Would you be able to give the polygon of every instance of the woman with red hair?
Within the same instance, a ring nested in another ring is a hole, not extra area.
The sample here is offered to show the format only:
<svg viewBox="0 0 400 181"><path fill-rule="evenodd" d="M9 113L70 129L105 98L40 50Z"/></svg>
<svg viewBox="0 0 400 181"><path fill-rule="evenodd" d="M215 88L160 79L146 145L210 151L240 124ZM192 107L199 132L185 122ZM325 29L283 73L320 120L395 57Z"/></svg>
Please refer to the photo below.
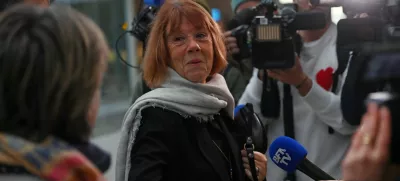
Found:
<svg viewBox="0 0 400 181"><path fill-rule="evenodd" d="M208 12L197 3L191 0L166 1L158 12L150 33L144 59L143 77L148 86L153 89L139 98L130 108L126 114L123 125L121 138L117 156L116 181L152 180L177 181L175 180L210 181L218 180L227 181L240 181L253 178L250 172L249 162L243 149L245 141L244 124L233 119L233 113L235 104L224 78L219 74L226 66L226 51L222 32ZM258 180L263 180L266 175L266 158L263 153L255 152L255 160Z"/></svg>

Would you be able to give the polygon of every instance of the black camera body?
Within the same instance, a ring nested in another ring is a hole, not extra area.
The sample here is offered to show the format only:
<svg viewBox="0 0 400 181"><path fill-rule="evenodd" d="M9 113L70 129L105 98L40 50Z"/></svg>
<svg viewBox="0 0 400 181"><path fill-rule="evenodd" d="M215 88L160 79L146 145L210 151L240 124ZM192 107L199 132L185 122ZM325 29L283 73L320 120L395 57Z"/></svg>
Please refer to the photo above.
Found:
<svg viewBox="0 0 400 181"><path fill-rule="evenodd" d="M132 27L131 34L140 41L145 42L150 32L150 25L151 23L154 19L158 10L158 7L156 6L147 6L139 12L132 23Z"/></svg>
<svg viewBox="0 0 400 181"><path fill-rule="evenodd" d="M297 30L308 30L325 28L326 23L325 14L321 12L306 12L296 13L296 5L292 4L281 9L279 14L277 14L278 8L274 2L270 2L266 3L262 3L254 8L244 10L235 16L228 25L228 29L231 29L232 34L237 40L238 47L241 51L232 57L237 61L251 57L253 66L260 69L284 69L292 67L294 65L296 57L295 52L299 54L302 44L301 40L297 33Z"/></svg>
<svg viewBox="0 0 400 181"><path fill-rule="evenodd" d="M252 62L254 67L262 69L284 69L288 68L293 67L295 62L296 56L295 54L296 50L296 46L294 38L297 32L289 29L290 23L286 17L280 17L275 16L270 18L263 16L255 17L251 31L253 35L252 40Z"/></svg>
<svg viewBox="0 0 400 181"><path fill-rule="evenodd" d="M232 55L235 60L241 60L246 58L250 58L252 54L251 51L251 45L252 35L249 30L250 26L248 25L241 25L231 30L231 34L236 38L236 40L238 47L241 50L237 53Z"/></svg>
<svg viewBox="0 0 400 181"><path fill-rule="evenodd" d="M392 122L392 137L391 152L396 153L400 151L400 147L396 145L400 142L400 134L398 134L400 114L399 110L400 106L400 0L365 0L361 1L349 0L312 0L313 5L342 6L346 14L356 14L367 13L369 16L365 18L352 18L340 20L338 26L337 52L339 61L348 61L348 73L342 90L341 101L341 106L344 119L349 123L353 125L359 125L366 108L367 103L372 102L386 106L390 109ZM400 155L396 154L392 154L391 159L392 163L400 163Z"/></svg>

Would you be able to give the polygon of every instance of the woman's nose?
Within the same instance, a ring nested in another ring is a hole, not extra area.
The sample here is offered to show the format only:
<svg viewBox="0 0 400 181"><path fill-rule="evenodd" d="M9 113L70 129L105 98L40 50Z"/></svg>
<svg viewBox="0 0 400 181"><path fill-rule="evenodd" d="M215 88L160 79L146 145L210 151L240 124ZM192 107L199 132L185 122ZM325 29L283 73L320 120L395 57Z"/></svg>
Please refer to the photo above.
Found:
<svg viewBox="0 0 400 181"><path fill-rule="evenodd" d="M193 39L191 38L187 41L189 41L188 50L189 52L193 52L200 51L200 47L199 44Z"/></svg>

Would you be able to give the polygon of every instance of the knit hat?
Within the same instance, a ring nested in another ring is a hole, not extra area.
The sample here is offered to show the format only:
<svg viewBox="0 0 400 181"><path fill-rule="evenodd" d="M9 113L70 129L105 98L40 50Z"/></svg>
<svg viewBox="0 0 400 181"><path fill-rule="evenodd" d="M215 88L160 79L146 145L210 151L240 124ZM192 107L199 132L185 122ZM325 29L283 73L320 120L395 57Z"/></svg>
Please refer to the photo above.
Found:
<svg viewBox="0 0 400 181"><path fill-rule="evenodd" d="M231 5L233 12L236 12L237 8L242 4L246 2L252 1L259 2L262 0L231 0Z"/></svg>

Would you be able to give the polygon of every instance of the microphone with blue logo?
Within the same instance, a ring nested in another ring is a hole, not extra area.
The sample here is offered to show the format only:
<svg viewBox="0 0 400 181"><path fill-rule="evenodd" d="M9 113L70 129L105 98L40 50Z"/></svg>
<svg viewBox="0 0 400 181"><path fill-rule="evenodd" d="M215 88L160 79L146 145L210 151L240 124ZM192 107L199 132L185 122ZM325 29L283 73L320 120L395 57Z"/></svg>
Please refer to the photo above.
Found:
<svg viewBox="0 0 400 181"><path fill-rule="evenodd" d="M281 136L272 142L269 148L269 156L272 161L279 167L284 170L292 174L296 169L300 171L314 180L337 180L322 170L317 166L308 160L306 157L308 153L306 149L300 144L295 140L289 137Z"/></svg>

